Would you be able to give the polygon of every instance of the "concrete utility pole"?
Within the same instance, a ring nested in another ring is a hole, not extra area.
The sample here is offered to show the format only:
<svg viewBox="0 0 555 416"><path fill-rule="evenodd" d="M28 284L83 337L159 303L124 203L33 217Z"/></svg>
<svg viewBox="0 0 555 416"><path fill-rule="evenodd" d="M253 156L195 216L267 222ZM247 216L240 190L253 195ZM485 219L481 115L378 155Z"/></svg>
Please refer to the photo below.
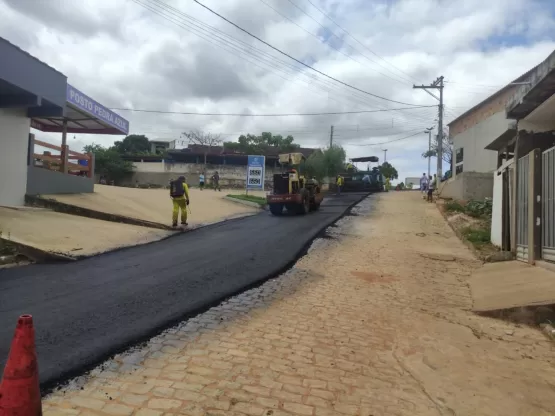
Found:
<svg viewBox="0 0 555 416"><path fill-rule="evenodd" d="M419 86L413 85L413 89L422 89L435 98L439 100L438 111L438 119L437 152L437 176L439 181L442 176L442 168L443 146L443 107L444 109L443 100L444 77L440 75L433 83L429 85L423 85ZM438 89L440 94L439 98L433 94L427 89Z"/></svg>
<svg viewBox="0 0 555 416"><path fill-rule="evenodd" d="M334 131L334 127L332 124L330 131L330 149L333 145L333 139Z"/></svg>
<svg viewBox="0 0 555 416"><path fill-rule="evenodd" d="M430 127L423 132L428 133L429 137L428 157L428 164L427 177L429 178L431 171L431 142L432 144L431 140L433 127Z"/></svg>
<svg viewBox="0 0 555 416"><path fill-rule="evenodd" d="M387 160L386 156L387 154L388 149L383 149L384 153L384 162L388 161Z"/></svg>

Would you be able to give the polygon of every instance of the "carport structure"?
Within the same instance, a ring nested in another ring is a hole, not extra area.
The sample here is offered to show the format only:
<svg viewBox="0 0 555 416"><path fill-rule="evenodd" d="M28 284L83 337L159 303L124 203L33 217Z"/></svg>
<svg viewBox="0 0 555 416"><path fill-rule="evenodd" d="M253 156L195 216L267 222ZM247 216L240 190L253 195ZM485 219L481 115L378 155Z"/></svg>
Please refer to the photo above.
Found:
<svg viewBox="0 0 555 416"><path fill-rule="evenodd" d="M36 194L94 192L94 160L93 156L70 151L67 145L67 133L125 135L129 133L129 122L69 84L66 76L4 39L0 37L0 205L19 206L24 204L25 194ZM30 127L45 132L57 132L62 134L61 146L57 146L35 139L30 133ZM34 152L35 143L59 152L59 155L48 154L38 155ZM72 172L87 172L85 177L68 175ZM78 163L70 163L75 159Z"/></svg>

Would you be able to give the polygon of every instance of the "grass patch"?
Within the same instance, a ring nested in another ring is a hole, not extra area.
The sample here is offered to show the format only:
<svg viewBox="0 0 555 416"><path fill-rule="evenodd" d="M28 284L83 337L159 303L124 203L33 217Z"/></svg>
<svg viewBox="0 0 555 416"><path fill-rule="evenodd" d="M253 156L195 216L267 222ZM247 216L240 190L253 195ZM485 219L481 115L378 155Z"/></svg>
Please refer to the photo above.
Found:
<svg viewBox="0 0 555 416"><path fill-rule="evenodd" d="M457 201L448 201L444 204L444 208L446 212L460 212L464 213L465 212L465 208L462 204Z"/></svg>
<svg viewBox="0 0 555 416"><path fill-rule="evenodd" d="M475 226L470 226L462 229L461 233L465 239L466 239L478 248L482 247L487 244L490 244L491 236L491 230L487 227L481 227L479 228Z"/></svg>
<svg viewBox="0 0 555 416"><path fill-rule="evenodd" d="M228 194L227 197L228 197L240 200L256 203L262 206L266 205L266 198L252 195L240 194Z"/></svg>

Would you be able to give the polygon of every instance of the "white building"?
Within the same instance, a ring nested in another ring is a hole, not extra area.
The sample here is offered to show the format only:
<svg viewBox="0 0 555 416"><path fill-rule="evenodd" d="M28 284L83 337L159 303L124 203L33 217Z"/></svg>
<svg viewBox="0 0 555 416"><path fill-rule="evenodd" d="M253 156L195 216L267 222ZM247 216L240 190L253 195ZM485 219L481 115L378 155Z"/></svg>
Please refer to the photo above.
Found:
<svg viewBox="0 0 555 416"><path fill-rule="evenodd" d="M496 163L494 177L492 228L492 242L515 253L518 259L532 263L538 261L555 262L555 51L548 58L528 73L523 82L509 98L505 107L506 127L485 146L487 150L496 152Z"/></svg>
<svg viewBox="0 0 555 416"><path fill-rule="evenodd" d="M532 71L531 70L458 117L449 124L450 137L453 143L453 155L452 178L442 186L439 194L443 197L463 200L476 199L481 199L493 196L493 173L497 168L497 153L486 149L486 146L505 131L509 123L506 117L505 106L518 89L520 85Z"/></svg>

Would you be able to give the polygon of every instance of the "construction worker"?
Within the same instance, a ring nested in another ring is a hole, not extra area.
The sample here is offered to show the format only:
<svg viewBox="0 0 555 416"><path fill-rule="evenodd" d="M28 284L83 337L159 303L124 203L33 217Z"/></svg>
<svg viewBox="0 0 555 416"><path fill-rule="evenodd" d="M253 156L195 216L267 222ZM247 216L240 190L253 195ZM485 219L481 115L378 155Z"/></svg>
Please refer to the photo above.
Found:
<svg viewBox="0 0 555 416"><path fill-rule="evenodd" d="M212 179L213 186L215 191L221 191L221 189L219 183L220 178L218 173L216 170L211 179Z"/></svg>
<svg viewBox="0 0 555 416"><path fill-rule="evenodd" d="M178 222L179 211L181 211L181 224L187 226L187 207L190 201L189 198L189 190L185 180L185 176L179 176L177 180L170 182L170 196L172 199L173 204L172 221L172 226L177 228Z"/></svg>
<svg viewBox="0 0 555 416"><path fill-rule="evenodd" d="M341 191L344 181L343 177L341 175L337 175L336 180L337 191L337 195L340 195L341 193Z"/></svg>

